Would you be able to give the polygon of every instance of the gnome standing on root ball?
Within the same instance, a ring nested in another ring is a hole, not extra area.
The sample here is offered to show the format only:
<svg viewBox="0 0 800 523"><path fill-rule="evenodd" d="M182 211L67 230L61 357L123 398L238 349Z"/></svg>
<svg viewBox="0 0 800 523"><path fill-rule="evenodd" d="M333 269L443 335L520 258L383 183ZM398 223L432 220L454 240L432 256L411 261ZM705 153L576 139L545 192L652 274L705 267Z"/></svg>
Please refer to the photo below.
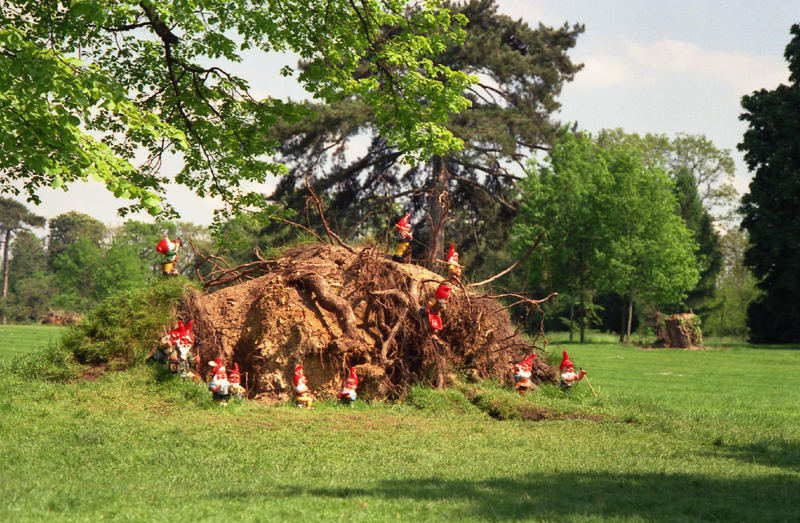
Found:
<svg viewBox="0 0 800 523"><path fill-rule="evenodd" d="M395 226L395 237L397 241L397 245L394 253L392 257L395 262L405 262L410 256L409 246L413 238L409 221L411 215L410 213L403 216Z"/></svg>
<svg viewBox="0 0 800 523"><path fill-rule="evenodd" d="M178 275L178 270L174 267L177 259L178 251L182 245L181 239L177 238L173 241L172 241L165 237L156 245L156 251L162 254L164 257L161 263L162 273L163 276L173 276Z"/></svg>
<svg viewBox="0 0 800 523"><path fill-rule="evenodd" d="M451 296L452 288L447 282L440 284L435 293L434 297L429 300L426 307L421 309L420 312L423 315L427 313L429 325L433 331L437 331L441 330L443 326L441 317L441 313L444 311L445 307Z"/></svg>
<svg viewBox="0 0 800 523"><path fill-rule="evenodd" d="M350 367L349 375L345 383L344 387L337 395L341 402L348 405L357 399L356 389L358 385L359 379L355 372L355 367Z"/></svg>
<svg viewBox="0 0 800 523"><path fill-rule="evenodd" d="M525 395L532 385L531 379L533 360L536 354L532 354L520 362L514 364L513 370L515 382L516 383L515 388L521 395Z"/></svg>
<svg viewBox="0 0 800 523"><path fill-rule="evenodd" d="M302 365L298 365L295 370L293 381L293 385L295 393L295 403L297 407L304 408L313 409L313 398L310 393L309 389L307 385L307 380L304 374Z"/></svg>
<svg viewBox="0 0 800 523"><path fill-rule="evenodd" d="M579 373L575 373L574 364L570 361L566 350L564 350L562 361L560 365L560 384L563 390L569 390L575 382L581 380L587 372L581 368L579 368Z"/></svg>
<svg viewBox="0 0 800 523"><path fill-rule="evenodd" d="M227 403L230 398L230 384L227 375L226 370L219 357L214 361L210 361L209 364L213 369L213 375L208 387L213 394L213 399L218 402Z"/></svg>
<svg viewBox="0 0 800 523"><path fill-rule="evenodd" d="M459 255L455 248L454 243L451 242L447 257L447 265L450 276L451 281L460 281L462 273L463 268L459 262Z"/></svg>

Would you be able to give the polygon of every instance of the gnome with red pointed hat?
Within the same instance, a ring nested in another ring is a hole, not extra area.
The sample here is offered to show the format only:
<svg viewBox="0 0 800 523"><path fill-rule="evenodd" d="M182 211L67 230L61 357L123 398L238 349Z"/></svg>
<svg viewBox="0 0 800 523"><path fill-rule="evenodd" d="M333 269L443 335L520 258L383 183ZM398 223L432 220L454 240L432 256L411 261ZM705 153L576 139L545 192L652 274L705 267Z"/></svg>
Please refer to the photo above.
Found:
<svg viewBox="0 0 800 523"><path fill-rule="evenodd" d="M196 377L192 369L199 364L199 356L192 356L191 349L193 345L192 319L185 325L179 320L178 325L178 337L175 343L173 354L177 354L178 364L178 370L182 379L186 380L188 378L192 379ZM172 370L172 359L170 359L170 370Z"/></svg>
<svg viewBox="0 0 800 523"><path fill-rule="evenodd" d="M303 370L303 365L298 365L295 370L292 382L295 394L295 402L297 407L313 409L313 397L311 396Z"/></svg>
<svg viewBox="0 0 800 523"><path fill-rule="evenodd" d="M156 246L156 251L160 253L164 256L161 263L162 271L162 275L178 275L178 270L174 267L178 256L178 251L182 245L181 239L177 238L173 241L164 236Z"/></svg>
<svg viewBox="0 0 800 523"><path fill-rule="evenodd" d="M462 267L459 262L459 255L455 248L454 243L451 243L447 256L447 264L450 277L452 281L456 281L460 280L462 273Z"/></svg>
<svg viewBox="0 0 800 523"><path fill-rule="evenodd" d="M513 370L515 382L516 383L515 388L521 395L525 395L532 384L531 378L532 372L533 361L535 354L533 353L523 360L514 364Z"/></svg>
<svg viewBox="0 0 800 523"><path fill-rule="evenodd" d="M230 384L227 376L226 369L222 362L220 356L214 361L210 361L209 364L213 370L213 375L208 387L213 394L213 399L216 401L226 403L230 398Z"/></svg>
<svg viewBox="0 0 800 523"><path fill-rule="evenodd" d="M233 397L237 399L243 399L245 391L241 384L241 377L239 369L238 363L234 363L234 367L231 370L228 376L230 387L230 392Z"/></svg>
<svg viewBox="0 0 800 523"><path fill-rule="evenodd" d="M394 253L392 257L394 261L401 262L407 261L410 256L409 246L413 238L409 221L411 214L409 213L402 217L395 226L395 237L397 241L397 245Z"/></svg>
<svg viewBox="0 0 800 523"><path fill-rule="evenodd" d="M357 399L356 389L358 385L359 379L355 371L355 367L351 367L350 369L348 378L346 379L344 387L337 395L341 402L348 405Z"/></svg>
<svg viewBox="0 0 800 523"><path fill-rule="evenodd" d="M433 298L428 301L425 308L421 309L420 312L427 315L429 324L432 330L437 331L441 330L443 326L441 317L441 313L444 311L445 307L451 296L452 288L447 282L443 282L436 290Z"/></svg>
<svg viewBox="0 0 800 523"><path fill-rule="evenodd" d="M580 368L578 373L575 372L574 365L570 360L566 350L564 349L562 361L560 365L560 384L562 388L566 390L571 388L574 382L581 380L587 372L581 368Z"/></svg>

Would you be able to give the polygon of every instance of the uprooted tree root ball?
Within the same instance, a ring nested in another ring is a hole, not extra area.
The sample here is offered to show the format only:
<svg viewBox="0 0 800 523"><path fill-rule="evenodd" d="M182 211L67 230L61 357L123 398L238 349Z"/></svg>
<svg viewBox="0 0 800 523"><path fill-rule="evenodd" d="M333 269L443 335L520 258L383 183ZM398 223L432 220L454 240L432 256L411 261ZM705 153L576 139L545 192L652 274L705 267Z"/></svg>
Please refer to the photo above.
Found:
<svg viewBox="0 0 800 523"><path fill-rule="evenodd" d="M209 293L191 292L179 308L179 317L194 321L195 351L201 356L203 374L208 374L207 362L220 356L228 365L238 362L249 397L283 402L292 395L291 379L296 365L303 364L310 388L317 397L331 397L341 388L349 368L354 366L360 378L359 395L369 399L400 397L410 384L421 382L444 388L456 373L476 379L493 379L509 383L513 363L535 350L512 326L505 307L493 297L457 285L443 315L443 329L434 335L420 311L444 278L419 266L397 263L371 246L360 250L318 243L290 248L277 260L264 260L233 269L215 271L205 282L209 290L242 278L242 282ZM533 378L534 382L556 381L556 370L542 353L534 359Z"/></svg>

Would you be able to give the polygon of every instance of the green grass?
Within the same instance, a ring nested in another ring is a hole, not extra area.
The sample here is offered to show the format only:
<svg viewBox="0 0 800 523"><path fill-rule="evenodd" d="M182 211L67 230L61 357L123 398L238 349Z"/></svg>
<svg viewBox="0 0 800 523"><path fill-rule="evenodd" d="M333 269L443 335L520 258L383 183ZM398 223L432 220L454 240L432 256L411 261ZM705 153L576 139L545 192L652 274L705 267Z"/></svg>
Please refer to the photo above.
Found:
<svg viewBox="0 0 800 523"><path fill-rule="evenodd" d="M360 521L411 520L673 521L677 520L788 521L800 519L797 493L800 488L800 388L794 375L800 361L798 347L741 347L704 351L642 350L602 341L597 343L553 345L558 355L565 347L576 364L583 366L600 397L596 399L582 381L568 395L549 385L523 398L494 383L470 384L442 392L415 387L403 405L356 402L351 408L324 401L314 411L246 402L219 408L201 386L181 382L158 367L142 366L108 374L93 382L54 383L24 380L7 372L0 375L0 509L7 520L131 520ZM527 408L546 409L560 419L534 422L517 416Z"/></svg>
<svg viewBox="0 0 800 523"><path fill-rule="evenodd" d="M50 344L54 343L64 331L64 327L48 325L0 325L0 362L12 360L14 358L25 355L48 346Z"/></svg>

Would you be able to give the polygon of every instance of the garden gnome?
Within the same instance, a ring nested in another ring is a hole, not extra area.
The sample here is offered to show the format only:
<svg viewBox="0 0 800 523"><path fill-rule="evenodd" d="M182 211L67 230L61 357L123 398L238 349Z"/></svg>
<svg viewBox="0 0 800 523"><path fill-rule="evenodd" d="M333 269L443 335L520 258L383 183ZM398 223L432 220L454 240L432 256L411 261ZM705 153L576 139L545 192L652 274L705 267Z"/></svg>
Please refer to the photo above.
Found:
<svg viewBox="0 0 800 523"><path fill-rule="evenodd" d="M178 327L180 331L178 339L175 345L177 349L175 352L178 356L179 370L182 379L194 378L196 374L191 370L199 364L199 356L192 356L191 349L193 345L192 324L192 319L185 326L179 321ZM172 361L170 361L170 366L172 365Z"/></svg>
<svg viewBox="0 0 800 523"><path fill-rule="evenodd" d="M432 330L437 331L442 330L442 323L441 314L450 298L452 290L452 287L446 282L440 285L435 292L434 298L430 299L427 303L427 306L421 312L427 313L429 324Z"/></svg>
<svg viewBox="0 0 800 523"><path fill-rule="evenodd" d="M455 248L454 243L451 242L450 248L448 252L447 258L448 270L452 281L460 280L462 272L462 267L459 263L459 255Z"/></svg>
<svg viewBox="0 0 800 523"><path fill-rule="evenodd" d="M564 349L562 361L560 365L560 371L561 375L560 380L561 387L564 389L570 389L574 382L581 380L586 373L586 371L581 368L579 373L575 373L574 364L570 361L566 350Z"/></svg>
<svg viewBox="0 0 800 523"><path fill-rule="evenodd" d="M337 395L341 402L348 405L357 399L356 389L359 381L355 371L355 367L350 367L349 375L345 383L344 387Z"/></svg>
<svg viewBox="0 0 800 523"><path fill-rule="evenodd" d="M230 372L228 378L230 385L230 392L233 397L241 400L244 396L245 390L241 385L241 375L240 375L238 363L234 363L234 367Z"/></svg>
<svg viewBox="0 0 800 523"><path fill-rule="evenodd" d="M531 379L533 360L536 354L532 354L520 362L514 364L513 373L514 371L515 386L516 390L522 395L525 395L528 390L532 385Z"/></svg>
<svg viewBox="0 0 800 523"><path fill-rule="evenodd" d="M158 347L152 357L154 360L166 363L172 372L178 372L178 361L177 354L175 349L182 330L182 322L178 321L178 327L168 332L161 340L161 346Z"/></svg>
<svg viewBox="0 0 800 523"><path fill-rule="evenodd" d="M309 389L307 385L307 380L304 374L302 365L298 365L295 370L293 381L293 385L295 393L295 401L297 407L313 409L313 398L310 393Z"/></svg>
<svg viewBox="0 0 800 523"><path fill-rule="evenodd" d="M401 262L405 261L410 254L409 247L413 237L409 220L411 215L410 213L403 216L395 226L396 230L395 237L398 243L395 251L392 257L394 261Z"/></svg>
<svg viewBox="0 0 800 523"><path fill-rule="evenodd" d="M177 238L173 241L170 240L164 236L156 246L156 251L162 254L164 257L161 263L162 271L162 275L178 275L178 270L174 267L177 259L178 251L182 244L180 238Z"/></svg>
<svg viewBox="0 0 800 523"><path fill-rule="evenodd" d="M230 384L227 375L226 370L219 357L214 361L210 361L209 364L213 369L213 375L208 388L213 394L213 399L216 401L226 403L230 398Z"/></svg>

